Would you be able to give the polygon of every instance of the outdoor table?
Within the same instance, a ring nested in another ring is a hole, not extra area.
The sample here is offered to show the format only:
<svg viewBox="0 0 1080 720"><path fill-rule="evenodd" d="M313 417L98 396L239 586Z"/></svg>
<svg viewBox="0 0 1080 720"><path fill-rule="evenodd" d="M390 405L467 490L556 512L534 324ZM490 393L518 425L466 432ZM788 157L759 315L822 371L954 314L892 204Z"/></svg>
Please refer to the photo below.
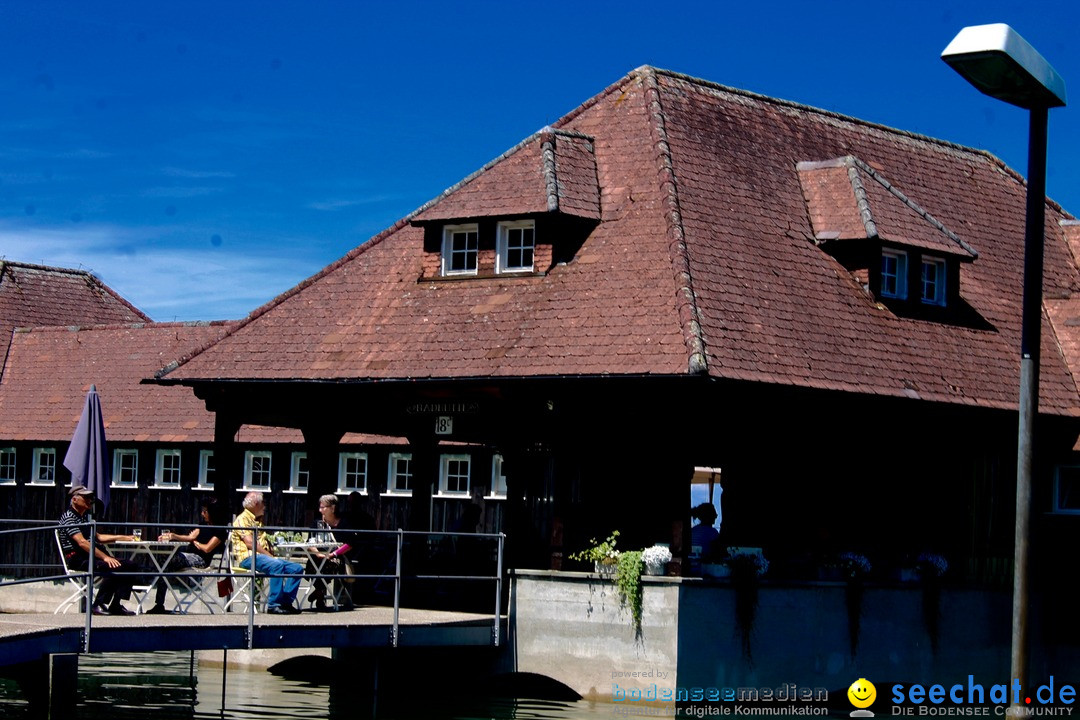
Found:
<svg viewBox="0 0 1080 720"><path fill-rule="evenodd" d="M298 603L299 608L303 606L318 579L329 579L321 577L329 557L318 557L317 553L326 553L340 546L339 542L329 541L331 542L288 542L276 544L275 547L278 555L284 559L290 560L305 565L310 561L315 568L318 578L304 578L303 594ZM329 593L330 597L337 609L337 596L333 593Z"/></svg>
<svg viewBox="0 0 1080 720"><path fill-rule="evenodd" d="M140 541L117 541L111 544L112 548L118 551L125 551L133 562L138 562L141 557L147 557L155 573L154 579L148 586L148 592L155 587L157 583L164 581L163 575L167 567L180 549L188 543L176 541L142 540ZM173 587L166 582L167 587L178 607L182 607L183 603Z"/></svg>

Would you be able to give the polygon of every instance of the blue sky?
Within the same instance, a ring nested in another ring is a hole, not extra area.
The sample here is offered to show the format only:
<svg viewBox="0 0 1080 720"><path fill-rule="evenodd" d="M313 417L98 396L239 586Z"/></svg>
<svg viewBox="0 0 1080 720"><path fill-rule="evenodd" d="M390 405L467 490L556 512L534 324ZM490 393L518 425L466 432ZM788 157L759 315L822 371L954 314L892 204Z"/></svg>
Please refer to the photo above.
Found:
<svg viewBox="0 0 1080 720"><path fill-rule="evenodd" d="M12 260L89 269L158 321L237 318L322 268L533 132L560 117L634 68L648 64L987 150L1026 175L1026 112L980 95L938 58L946 43L965 25L1007 21L1044 54L1064 77L1080 106L1080 2L939 1L699 2L394 2L190 0L183 2L4 0L0 10L0 256ZM1066 107L1050 112L1048 195L1075 213L1080 211L1080 108Z"/></svg>

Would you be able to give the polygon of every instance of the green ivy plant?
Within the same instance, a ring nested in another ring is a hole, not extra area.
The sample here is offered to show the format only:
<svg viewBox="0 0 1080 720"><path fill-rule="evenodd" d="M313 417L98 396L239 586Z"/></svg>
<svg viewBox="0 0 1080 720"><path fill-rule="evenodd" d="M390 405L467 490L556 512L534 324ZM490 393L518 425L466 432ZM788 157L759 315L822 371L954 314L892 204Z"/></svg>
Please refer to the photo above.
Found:
<svg viewBox="0 0 1080 720"><path fill-rule="evenodd" d="M641 636L643 597L641 578L643 566L641 551L626 551L619 554L615 576L615 583L620 596L623 603L629 606L636 635Z"/></svg>

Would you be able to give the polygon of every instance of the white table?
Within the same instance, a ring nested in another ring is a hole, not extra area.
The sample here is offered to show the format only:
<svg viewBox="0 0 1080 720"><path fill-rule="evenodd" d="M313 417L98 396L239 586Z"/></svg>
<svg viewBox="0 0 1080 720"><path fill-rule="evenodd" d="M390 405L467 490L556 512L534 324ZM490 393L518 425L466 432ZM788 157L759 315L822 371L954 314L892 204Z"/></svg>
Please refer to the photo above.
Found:
<svg viewBox="0 0 1080 720"><path fill-rule="evenodd" d="M164 580L162 576L178 551L188 543L176 541L143 540L141 541L118 541L111 543L110 547L118 551L126 552L130 560L137 563L141 557L145 557L149 559L151 567L156 571L154 579L148 586L148 591ZM175 589L167 583L167 587L178 607L182 606L182 602Z"/></svg>
<svg viewBox="0 0 1080 720"><path fill-rule="evenodd" d="M323 577L305 578L305 585L303 594L297 605L302 608L317 581L321 579L330 582L335 575L322 576L324 567L330 558L325 554L342 545L338 542L287 542L274 545L275 551L279 557L306 565L309 561L315 568L317 576ZM330 593L330 597L336 609L338 604L336 594ZM324 557L319 557L320 553Z"/></svg>

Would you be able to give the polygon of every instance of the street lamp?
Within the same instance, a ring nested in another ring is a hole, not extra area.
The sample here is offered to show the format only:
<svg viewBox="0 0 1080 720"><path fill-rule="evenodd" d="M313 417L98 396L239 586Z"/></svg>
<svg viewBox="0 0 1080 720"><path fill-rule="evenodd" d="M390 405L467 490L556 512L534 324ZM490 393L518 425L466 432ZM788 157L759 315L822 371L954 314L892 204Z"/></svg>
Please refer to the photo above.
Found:
<svg viewBox="0 0 1080 720"><path fill-rule="evenodd" d="M1045 175L1048 108L1066 105L1065 81L1038 52L1007 24L991 24L963 28L941 54L942 59L983 93L1030 111L1022 320L1019 416L1011 653L1011 677L1026 684L1027 608L1027 571L1033 432L1038 407L1045 208Z"/></svg>

